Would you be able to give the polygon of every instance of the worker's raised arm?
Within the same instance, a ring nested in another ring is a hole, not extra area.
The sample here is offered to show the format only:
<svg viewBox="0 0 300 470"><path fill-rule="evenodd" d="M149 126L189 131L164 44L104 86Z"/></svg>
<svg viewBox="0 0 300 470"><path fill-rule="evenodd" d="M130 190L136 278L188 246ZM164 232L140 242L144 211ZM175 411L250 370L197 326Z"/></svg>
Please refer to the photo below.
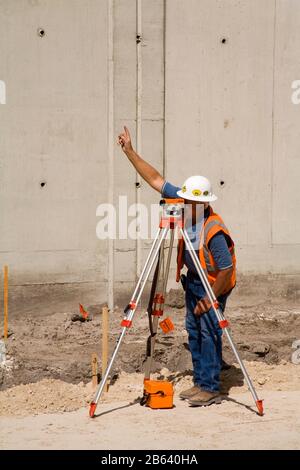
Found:
<svg viewBox="0 0 300 470"><path fill-rule="evenodd" d="M161 192L162 187L164 183L164 179L158 171L145 161L135 152L132 146L130 134L128 129L124 125L124 132L118 136L118 143L121 147L123 151L142 178L153 188L159 192Z"/></svg>

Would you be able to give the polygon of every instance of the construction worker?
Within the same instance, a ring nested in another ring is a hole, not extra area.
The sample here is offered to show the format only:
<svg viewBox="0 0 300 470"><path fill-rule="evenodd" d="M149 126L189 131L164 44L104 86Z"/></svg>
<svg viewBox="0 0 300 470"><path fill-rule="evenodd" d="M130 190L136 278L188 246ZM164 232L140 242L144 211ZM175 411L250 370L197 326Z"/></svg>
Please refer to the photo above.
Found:
<svg viewBox="0 0 300 470"><path fill-rule="evenodd" d="M133 149L129 130L125 126L123 131L118 138L118 143L136 170L147 183L161 194L165 198L183 198L191 209L190 221L185 218L185 227L208 278L221 309L224 311L227 299L235 284L235 264L234 245L228 230L219 216L213 212L210 203L218 199L213 193L209 180L202 176L192 176L185 181L182 188L176 187L162 177L158 171L140 157ZM187 272L185 289L186 311L186 329L188 333L190 351L192 356L194 385L190 388L180 393L180 398L187 400L191 406L204 406L221 402L220 391L220 374L222 363L222 331L202 283L198 275L188 250L184 249L184 241L179 239L177 262L177 281L179 281L181 268L186 264Z"/></svg>

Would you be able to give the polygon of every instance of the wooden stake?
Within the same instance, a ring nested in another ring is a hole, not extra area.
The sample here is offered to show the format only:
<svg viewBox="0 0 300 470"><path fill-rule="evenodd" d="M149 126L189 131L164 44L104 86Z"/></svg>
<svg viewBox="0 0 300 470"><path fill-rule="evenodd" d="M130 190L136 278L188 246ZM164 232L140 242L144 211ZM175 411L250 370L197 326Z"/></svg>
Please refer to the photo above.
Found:
<svg viewBox="0 0 300 470"><path fill-rule="evenodd" d="M6 340L8 337L8 266L4 266L4 339Z"/></svg>
<svg viewBox="0 0 300 470"><path fill-rule="evenodd" d="M94 353L92 355L92 362L91 360L92 368L92 385L93 389L96 389L98 384L98 360L97 355L98 354Z"/></svg>
<svg viewBox="0 0 300 470"><path fill-rule="evenodd" d="M102 377L103 377L107 368L108 360L108 343L109 321L109 313L108 308L109 307L105 306L102 309ZM103 390L106 392L108 391L108 383L106 383Z"/></svg>

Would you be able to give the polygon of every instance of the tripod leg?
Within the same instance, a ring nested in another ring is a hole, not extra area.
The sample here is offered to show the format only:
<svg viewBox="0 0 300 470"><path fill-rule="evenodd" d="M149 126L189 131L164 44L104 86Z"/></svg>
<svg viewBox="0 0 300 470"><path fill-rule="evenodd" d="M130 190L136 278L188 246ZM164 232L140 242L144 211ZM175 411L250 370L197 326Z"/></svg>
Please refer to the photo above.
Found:
<svg viewBox="0 0 300 470"><path fill-rule="evenodd" d="M150 339L150 350L145 363L145 380L149 380L151 372L151 369L154 352L155 346L157 329L158 329L159 316L155 315L153 320L152 327L153 332ZM163 278L162 295L163 299L165 299L167 284L168 279L171 260L172 252L174 241L174 229L170 229L171 234L170 238L170 242L167 260L165 270L163 274ZM162 262L162 254L163 248L162 246L161 257ZM161 270L161 265L160 268Z"/></svg>
<svg viewBox="0 0 300 470"><path fill-rule="evenodd" d="M98 402L100 398L107 380L116 357L124 336L126 332L127 328L125 327L124 327L117 341L114 351L107 368L105 373L97 390L95 397L93 401L90 405L90 417L94 417L94 416Z"/></svg>
<svg viewBox="0 0 300 470"><path fill-rule="evenodd" d="M152 299L150 299L151 304L148 305L148 311L150 331L150 335L147 341L147 356L145 361L144 370L145 370L144 375L145 375L144 380L149 380L151 371L151 366L154 349L154 346L157 332L158 322L158 317L156 316L153 317L153 305L155 301L157 293L157 287L159 283L160 277L163 261L164 247L164 243L163 243L160 250L157 268L156 276L154 280L155 284L153 287L153 294Z"/></svg>
<svg viewBox="0 0 300 470"><path fill-rule="evenodd" d="M90 405L90 417L94 417L97 405L100 398L114 362L124 336L127 330L131 325L137 306L142 294L147 281L149 277L156 258L157 258L160 248L167 235L168 228L163 228L158 231L157 236L153 243L149 254L139 279L133 295L132 300L128 307L124 310L126 315L121 324L123 328L117 342L113 353L105 373L97 390L93 401Z"/></svg>
<svg viewBox="0 0 300 470"><path fill-rule="evenodd" d="M132 296L132 299L135 299L137 293L141 283L146 270L151 257L152 257L154 249L161 232L161 229L158 229L158 231L156 235L153 243L150 250L143 268L136 286L134 292Z"/></svg>
<svg viewBox="0 0 300 470"><path fill-rule="evenodd" d="M179 228L191 256L196 269L202 283L204 287L208 297L219 322L220 327L224 330L230 345L242 371L249 389L252 395L258 410L259 415L263 415L263 401L259 399L256 392L249 375L241 358L234 344L229 328L228 329L229 324L218 305L217 299L208 280L203 268L200 263L199 259L185 230L186 229Z"/></svg>

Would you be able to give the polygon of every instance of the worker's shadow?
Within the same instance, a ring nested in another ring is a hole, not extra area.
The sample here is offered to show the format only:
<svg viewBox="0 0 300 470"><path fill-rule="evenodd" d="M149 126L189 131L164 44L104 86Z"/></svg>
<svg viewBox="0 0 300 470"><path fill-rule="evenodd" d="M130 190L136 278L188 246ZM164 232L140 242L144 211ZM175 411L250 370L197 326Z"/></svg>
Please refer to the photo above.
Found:
<svg viewBox="0 0 300 470"><path fill-rule="evenodd" d="M242 387L244 384L244 377L242 372L241 369L236 367L235 365L231 365L230 368L221 371L221 393L224 395L229 395L229 393L232 387Z"/></svg>
<svg viewBox="0 0 300 470"><path fill-rule="evenodd" d="M231 365L231 366L221 371L221 393L224 400L230 401L243 407L256 414L257 414L257 410L252 407L241 402L235 398L229 396L229 393L232 387L242 387L244 384L244 377L241 369L236 367L235 365Z"/></svg>
<svg viewBox="0 0 300 470"><path fill-rule="evenodd" d="M229 366L226 362L224 364L225 369L222 369L221 374L221 391L222 395L228 395L232 387L242 387L244 384L244 377L242 372L240 368L238 368L234 365ZM179 373L173 373L167 377L161 376L158 377L158 380L168 380L174 384L174 385L181 381L184 377L188 376L193 377L193 371L189 369Z"/></svg>

